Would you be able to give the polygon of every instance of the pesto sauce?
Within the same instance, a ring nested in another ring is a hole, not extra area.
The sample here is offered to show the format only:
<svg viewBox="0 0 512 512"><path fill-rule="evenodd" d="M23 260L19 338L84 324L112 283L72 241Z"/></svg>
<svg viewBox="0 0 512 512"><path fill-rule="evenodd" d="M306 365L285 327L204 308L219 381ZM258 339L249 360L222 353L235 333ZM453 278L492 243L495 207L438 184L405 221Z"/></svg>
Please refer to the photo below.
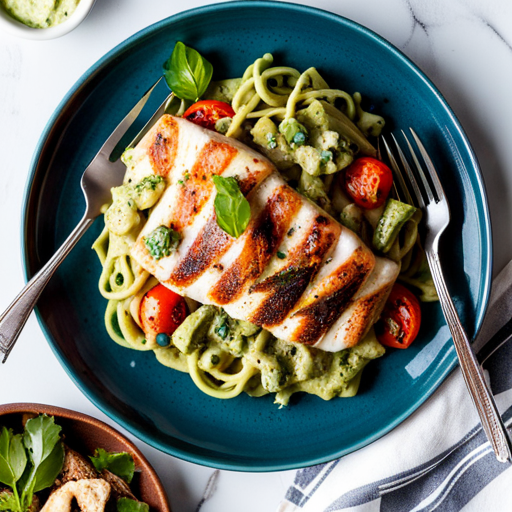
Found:
<svg viewBox="0 0 512 512"><path fill-rule="evenodd" d="M11 17L32 28L48 28L59 24L67 20L74 12L80 0L0 0L4 8Z"/></svg>

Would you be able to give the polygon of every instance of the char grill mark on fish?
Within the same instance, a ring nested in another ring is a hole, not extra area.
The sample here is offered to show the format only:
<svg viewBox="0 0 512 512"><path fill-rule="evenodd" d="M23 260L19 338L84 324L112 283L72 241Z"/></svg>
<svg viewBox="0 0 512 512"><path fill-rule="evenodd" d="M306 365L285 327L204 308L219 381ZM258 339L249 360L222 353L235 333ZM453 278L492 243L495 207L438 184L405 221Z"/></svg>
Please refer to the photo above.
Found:
<svg viewBox="0 0 512 512"><path fill-rule="evenodd" d="M251 316L250 321L264 327L270 327L282 323L301 297L309 284L316 274L326 253L330 250L339 235L330 229L332 222L323 215L318 215L303 243L294 248L288 258L288 267L277 273L254 285L249 289L249 293L260 292L268 292L268 296Z"/></svg>
<svg viewBox="0 0 512 512"><path fill-rule="evenodd" d="M347 337L350 339L355 340L351 346L354 346L368 330L368 326L373 324L376 320L377 313L381 311L392 286L382 288L373 294L359 300L350 318L347 323Z"/></svg>
<svg viewBox="0 0 512 512"><path fill-rule="evenodd" d="M267 201L263 210L257 218L250 224L244 237L244 246L239 257L224 273L209 293L210 298L221 306L240 298L248 283L252 282L261 275L276 252L289 227L292 220L301 206L300 198L288 186L284 185L274 191Z"/></svg>
<svg viewBox="0 0 512 512"><path fill-rule="evenodd" d="M165 116L158 125L159 128L154 137L154 139L148 150L148 153L152 168L155 170L155 174L165 177L167 177L173 168L178 150L179 134L179 127L175 120L169 116Z"/></svg>
<svg viewBox="0 0 512 512"><path fill-rule="evenodd" d="M205 225L202 231L196 238L185 256L179 263L166 283L167 284L178 286L185 286L189 285L197 279L208 268L217 262L225 253L233 243L233 238L226 234L217 224L215 214L213 214Z"/></svg>
<svg viewBox="0 0 512 512"><path fill-rule="evenodd" d="M347 262L338 269L335 275L330 277L330 284L320 297L315 294L315 300L309 304L295 312L292 316L303 317L293 336L295 341L313 346L331 327L348 305L367 277L372 268L373 260L366 257L362 249L358 248Z"/></svg>
<svg viewBox="0 0 512 512"><path fill-rule="evenodd" d="M181 181L181 185L178 189L175 206L172 216L173 221L172 225L173 229L180 231L191 223L196 215L206 203L212 194L214 187L212 179L212 175L221 175L229 165L238 152L237 149L230 145L211 140L201 150L192 169L186 175Z"/></svg>

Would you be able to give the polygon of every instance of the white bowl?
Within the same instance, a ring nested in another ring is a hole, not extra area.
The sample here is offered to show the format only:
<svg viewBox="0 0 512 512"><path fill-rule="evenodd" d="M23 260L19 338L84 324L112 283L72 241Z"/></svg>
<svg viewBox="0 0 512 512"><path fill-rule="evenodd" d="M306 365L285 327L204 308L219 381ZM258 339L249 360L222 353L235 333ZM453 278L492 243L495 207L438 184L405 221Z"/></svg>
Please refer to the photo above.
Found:
<svg viewBox="0 0 512 512"><path fill-rule="evenodd" d="M29 27L11 17L6 11L2 4L0 4L0 31L4 31L16 36L27 39L38 40L46 40L58 38L68 33L77 27L89 14L96 0L80 0L73 14L65 21L58 25L47 28L35 28Z"/></svg>

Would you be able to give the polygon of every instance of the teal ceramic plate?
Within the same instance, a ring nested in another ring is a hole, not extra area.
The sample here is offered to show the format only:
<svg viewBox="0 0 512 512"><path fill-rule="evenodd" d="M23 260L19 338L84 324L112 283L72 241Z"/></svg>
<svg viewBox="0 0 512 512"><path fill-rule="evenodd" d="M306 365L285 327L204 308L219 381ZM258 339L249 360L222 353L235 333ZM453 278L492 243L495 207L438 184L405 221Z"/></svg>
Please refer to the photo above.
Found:
<svg viewBox="0 0 512 512"><path fill-rule="evenodd" d="M253 1L224 3L188 11L162 21L129 38L95 64L69 92L46 127L35 153L26 197L23 242L27 277L32 276L60 245L81 217L85 205L79 185L81 173L122 117L161 73L161 66L179 39L200 51L214 64L216 78L240 76L247 65L266 52L273 52L277 62L303 69L315 65L331 84L351 92L360 91L386 119L391 130L413 126L432 153L451 204L453 219L443 243L443 262L453 297L470 336L480 327L488 296L491 271L490 226L484 189L475 156L457 119L436 88L403 54L368 29L330 13L292 4ZM140 353L122 348L110 340L104 329L103 316L106 303L96 288L101 267L90 247L103 226L100 218L67 258L39 301L38 318L53 350L75 383L100 409L139 438L165 452L193 462L221 468L248 471L284 470L327 461L368 445L404 420L433 392L456 365L456 356L438 304L426 304L420 336L408 351L392 351L366 368L358 396L325 402L314 396L297 396L286 409L278 409L271 396L256 399L245 396L226 401L215 400L201 393L187 375L160 366L152 353Z"/></svg>

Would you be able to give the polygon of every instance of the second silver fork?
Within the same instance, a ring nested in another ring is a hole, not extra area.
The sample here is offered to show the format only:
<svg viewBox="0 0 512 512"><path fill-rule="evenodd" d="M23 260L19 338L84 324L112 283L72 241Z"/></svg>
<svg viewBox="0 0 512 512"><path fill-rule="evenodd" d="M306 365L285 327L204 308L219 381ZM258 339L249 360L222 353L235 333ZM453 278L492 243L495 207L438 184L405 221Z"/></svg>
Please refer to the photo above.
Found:
<svg viewBox="0 0 512 512"><path fill-rule="evenodd" d="M495 453L497 460L501 462L512 462L512 449L511 442L491 392L486 383L482 369L472 349L470 342L456 310L445 281L439 257L439 240L450 221L450 211L446 196L432 161L416 133L410 128L411 133L430 177L429 181L406 134L402 131L414 164L414 173L396 139L392 134L398 152L399 158L416 198L416 204L423 210L426 229L424 247L435 287L439 297L442 310L451 333L466 385L476 407L484 431ZM406 181L394 156L387 142L383 139L386 150L398 182L404 189L406 196L411 197Z"/></svg>
<svg viewBox="0 0 512 512"><path fill-rule="evenodd" d="M111 154L131 126L138 117L153 91L161 79L159 79L144 95L120 123L108 138L82 175L81 184L86 202L86 206L84 215L78 224L55 254L27 284L0 317L0 354L4 353L3 362L5 362L45 287L59 266L101 212L101 207L111 199L111 188L122 183L124 175L125 167L119 159L115 161L110 160ZM132 141L128 147L133 147L143 136L155 120L163 114L168 101L172 98L172 93L164 101L143 128Z"/></svg>

